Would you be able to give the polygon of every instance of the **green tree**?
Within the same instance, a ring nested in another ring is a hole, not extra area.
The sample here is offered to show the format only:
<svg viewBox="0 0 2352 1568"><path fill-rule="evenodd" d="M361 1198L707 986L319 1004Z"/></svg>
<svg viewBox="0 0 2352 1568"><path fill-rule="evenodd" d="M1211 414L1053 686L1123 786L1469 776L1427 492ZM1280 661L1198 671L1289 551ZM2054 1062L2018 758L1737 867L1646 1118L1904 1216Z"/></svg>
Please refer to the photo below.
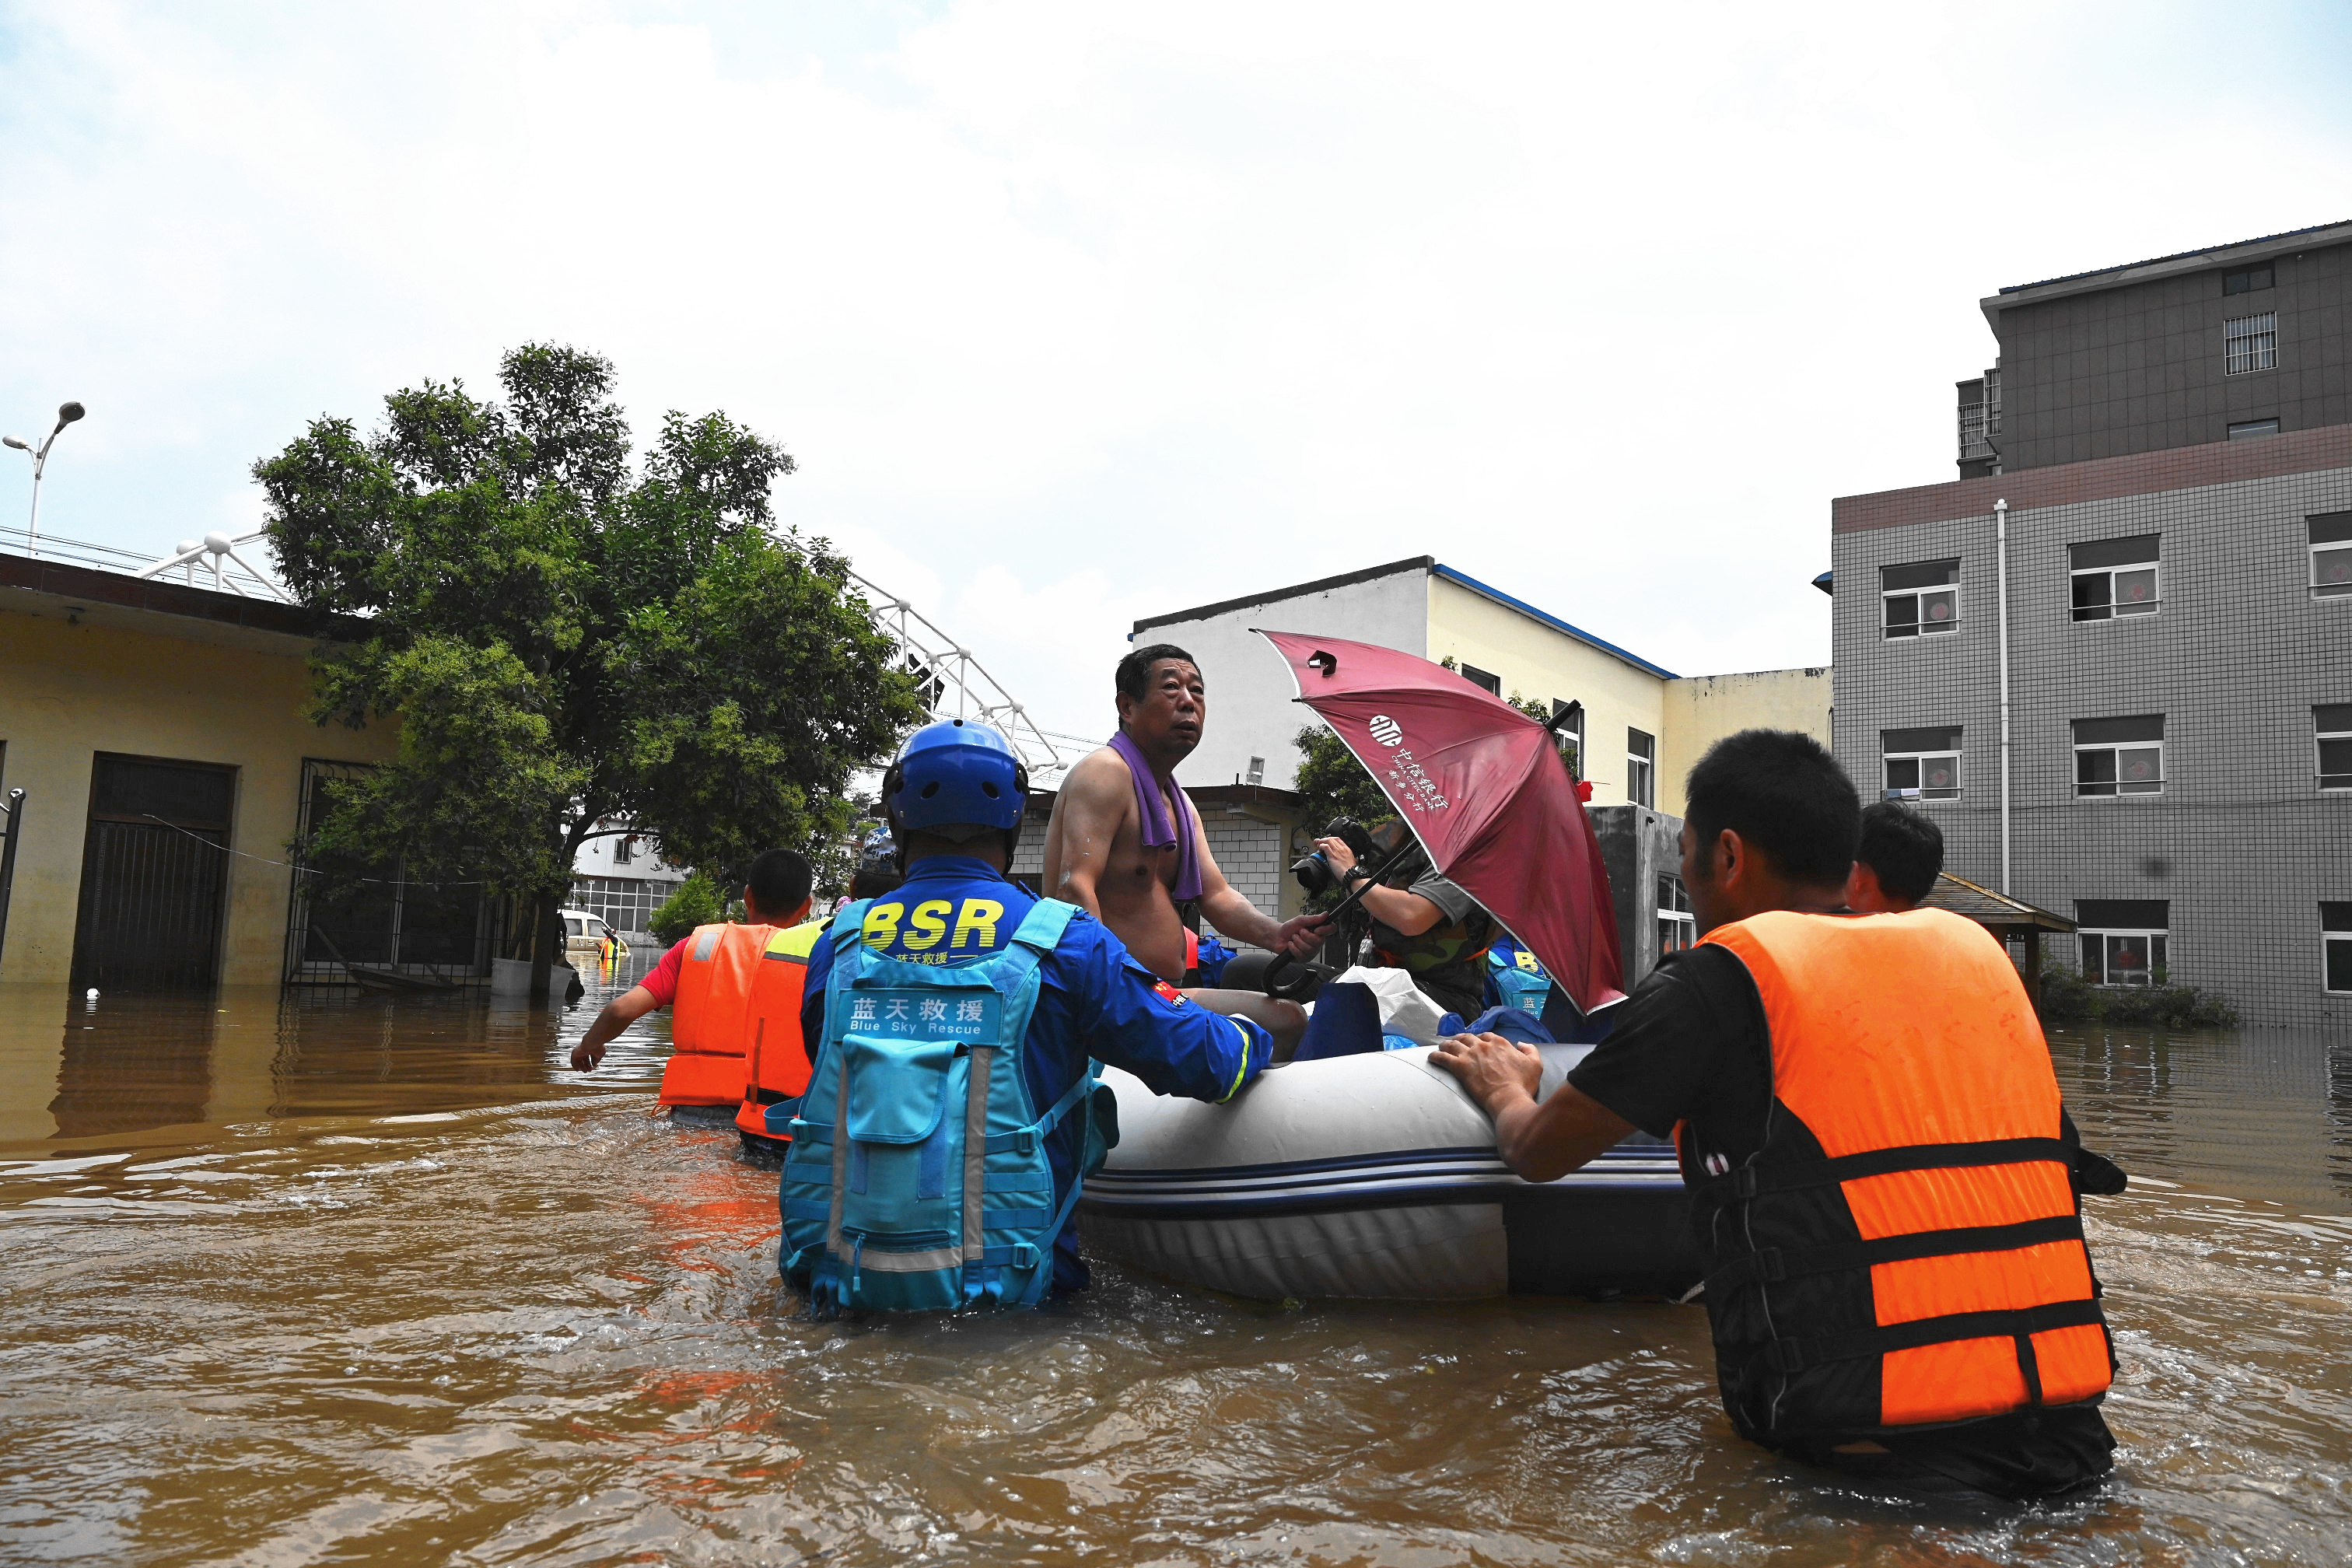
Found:
<svg viewBox="0 0 2352 1568"><path fill-rule="evenodd" d="M846 826L849 774L882 757L919 714L917 694L825 542L773 531L770 487L794 467L785 451L721 415L668 414L643 463L634 463L610 361L572 349L535 343L507 353L500 367L504 401L478 400L454 381L391 394L383 427L364 437L348 418L324 417L253 472L265 491L272 545L286 583L307 606L367 618L371 635L317 654L312 718L357 727L397 715L401 735L394 763L331 790L331 807L307 848L318 865L383 864L402 856L415 879L477 881L532 914L519 925L542 986L575 851L610 816L656 837L666 858L730 879L762 847L811 846Z"/></svg>
<svg viewBox="0 0 2352 1568"><path fill-rule="evenodd" d="M681 882L671 895L648 916L647 931L666 949L703 925L718 923L728 918L713 884L708 877L697 872Z"/></svg>

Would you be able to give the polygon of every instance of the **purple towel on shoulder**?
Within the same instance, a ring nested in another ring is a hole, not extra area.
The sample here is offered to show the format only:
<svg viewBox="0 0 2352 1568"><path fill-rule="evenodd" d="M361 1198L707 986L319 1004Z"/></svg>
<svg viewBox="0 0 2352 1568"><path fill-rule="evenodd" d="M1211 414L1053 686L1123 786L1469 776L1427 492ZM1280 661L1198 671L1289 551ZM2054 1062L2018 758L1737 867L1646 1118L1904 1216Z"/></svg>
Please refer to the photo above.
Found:
<svg viewBox="0 0 2352 1568"><path fill-rule="evenodd" d="M1202 889L1195 820L1189 799L1171 778L1165 788L1140 750L1121 728L1107 743L1125 760L1132 774L1138 805L1142 847L1154 851L1174 847L1178 849L1177 875L1172 895L1179 903L1200 898Z"/></svg>

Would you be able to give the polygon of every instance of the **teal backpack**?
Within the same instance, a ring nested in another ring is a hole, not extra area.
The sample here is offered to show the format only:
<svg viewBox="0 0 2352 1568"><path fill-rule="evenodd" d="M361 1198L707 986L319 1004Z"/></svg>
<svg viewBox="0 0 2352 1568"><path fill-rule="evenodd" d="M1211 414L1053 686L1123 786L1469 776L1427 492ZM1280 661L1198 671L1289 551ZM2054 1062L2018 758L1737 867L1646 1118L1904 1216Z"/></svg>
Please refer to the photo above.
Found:
<svg viewBox="0 0 2352 1568"><path fill-rule="evenodd" d="M1021 1052L1041 984L1039 962L1056 946L1076 906L1048 899L1034 906L1003 950L965 966L948 967L877 956L861 940L866 901L843 909L828 934L835 954L825 995L824 1023L782 1171L781 1272L809 1293L812 1312L826 1317L846 1307L899 1312L1037 1304L1052 1281L1054 1242L1089 1175L1116 1142L1115 1111L1095 1105L1093 1063L1042 1117L1026 1091ZM1055 1206L1045 1138L1066 1113L1082 1106L1089 1113L1081 1160L1064 1201Z"/></svg>
<svg viewBox="0 0 2352 1568"><path fill-rule="evenodd" d="M1522 949L1506 952L1499 943L1488 950L1489 977L1498 1005L1517 1009L1540 1020L1551 986L1551 978L1531 953Z"/></svg>

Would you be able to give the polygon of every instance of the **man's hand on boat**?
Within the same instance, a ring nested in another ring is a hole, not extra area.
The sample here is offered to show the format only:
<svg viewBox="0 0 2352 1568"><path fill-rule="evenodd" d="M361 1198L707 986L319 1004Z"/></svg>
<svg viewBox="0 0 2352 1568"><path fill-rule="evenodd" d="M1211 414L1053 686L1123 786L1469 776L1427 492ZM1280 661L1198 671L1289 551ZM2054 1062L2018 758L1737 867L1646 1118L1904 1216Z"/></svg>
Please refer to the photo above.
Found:
<svg viewBox="0 0 2352 1568"><path fill-rule="evenodd" d="M1489 1033L1458 1035L1440 1041L1430 1061L1457 1079L1495 1123L1498 1153L1519 1176L1532 1182L1549 1181L1579 1168L1612 1147L1634 1130L1633 1124L1566 1082L1538 1104L1542 1058L1537 1048Z"/></svg>

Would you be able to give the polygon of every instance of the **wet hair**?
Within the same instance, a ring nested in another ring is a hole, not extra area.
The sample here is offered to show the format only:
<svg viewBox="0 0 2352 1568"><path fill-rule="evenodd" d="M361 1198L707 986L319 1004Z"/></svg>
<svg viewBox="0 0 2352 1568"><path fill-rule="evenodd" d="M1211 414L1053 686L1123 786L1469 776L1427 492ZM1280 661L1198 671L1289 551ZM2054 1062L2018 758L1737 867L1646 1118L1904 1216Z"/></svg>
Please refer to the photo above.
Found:
<svg viewBox="0 0 2352 1568"><path fill-rule="evenodd" d="M791 850L779 848L764 851L752 860L745 882L761 913L780 918L789 915L809 898L813 883L812 868L806 859Z"/></svg>
<svg viewBox="0 0 2352 1568"><path fill-rule="evenodd" d="M1860 801L1853 785L1835 759L1814 738L1796 731L1750 729L1727 736L1712 746L1687 776L1685 816L1698 842L1708 846L1725 828L1735 832L1791 881L1818 888L1842 887L1850 872L1860 828Z"/></svg>
<svg viewBox="0 0 2352 1568"><path fill-rule="evenodd" d="M1148 694L1151 668L1155 663L1164 660L1181 660L1199 668L1197 660L1186 650L1176 646L1163 643L1135 648L1123 657L1117 666L1114 678L1116 692L1139 701L1143 700Z"/></svg>
<svg viewBox="0 0 2352 1568"><path fill-rule="evenodd" d="M1862 811L1855 859L1873 868L1881 888L1889 894L1915 904L1933 889L1944 858L1944 840L1938 826L1919 812L1895 802L1877 802Z"/></svg>

